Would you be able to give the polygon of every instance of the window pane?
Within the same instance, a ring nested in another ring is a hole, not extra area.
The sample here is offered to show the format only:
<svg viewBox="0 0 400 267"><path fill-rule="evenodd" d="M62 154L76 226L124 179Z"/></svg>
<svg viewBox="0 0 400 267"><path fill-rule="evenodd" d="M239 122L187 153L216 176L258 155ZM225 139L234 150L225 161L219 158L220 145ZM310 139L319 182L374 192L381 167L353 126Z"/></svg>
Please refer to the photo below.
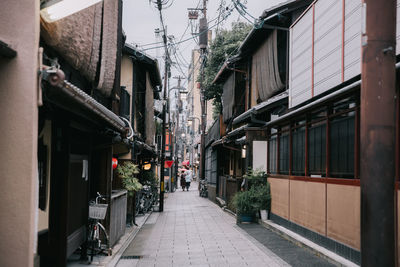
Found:
<svg viewBox="0 0 400 267"><path fill-rule="evenodd" d="M354 157L355 119L353 115L347 114L343 115L335 118L331 121L330 126L330 176L334 177L347 178L354 178Z"/></svg>
<svg viewBox="0 0 400 267"><path fill-rule="evenodd" d="M309 171L310 175L315 174L325 176L326 174L326 125L327 124L323 123L318 125L314 125L309 128L308 135L308 163Z"/></svg>
<svg viewBox="0 0 400 267"><path fill-rule="evenodd" d="M297 129L293 130L292 137L292 174L295 175L305 175L305 127L302 127Z"/></svg>
<svg viewBox="0 0 400 267"><path fill-rule="evenodd" d="M269 165L269 172L272 173L277 173L276 164L277 166L277 138L278 137L274 136L269 140L269 153L268 157Z"/></svg>
<svg viewBox="0 0 400 267"><path fill-rule="evenodd" d="M280 138L279 153L279 172L282 174L289 174L289 133L282 133L279 138Z"/></svg>

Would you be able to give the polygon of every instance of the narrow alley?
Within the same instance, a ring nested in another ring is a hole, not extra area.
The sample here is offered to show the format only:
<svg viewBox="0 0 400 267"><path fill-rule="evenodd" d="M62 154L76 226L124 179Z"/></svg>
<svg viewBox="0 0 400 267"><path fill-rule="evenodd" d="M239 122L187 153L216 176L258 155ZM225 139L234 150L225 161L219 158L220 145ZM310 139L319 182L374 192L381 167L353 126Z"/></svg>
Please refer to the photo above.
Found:
<svg viewBox="0 0 400 267"><path fill-rule="evenodd" d="M0 0L0 126L2 130L0 170L0 267L248 266L400 266L400 0L108 0Z"/></svg>
<svg viewBox="0 0 400 267"><path fill-rule="evenodd" d="M135 238L123 254L117 266L121 267L136 266L335 266L328 262L297 246L276 234L257 224L237 226L235 218L207 199L198 196L197 183L194 183L189 192L178 190L174 193L170 193L166 199L165 209L163 213L153 212ZM251 235L256 233L258 241Z"/></svg>

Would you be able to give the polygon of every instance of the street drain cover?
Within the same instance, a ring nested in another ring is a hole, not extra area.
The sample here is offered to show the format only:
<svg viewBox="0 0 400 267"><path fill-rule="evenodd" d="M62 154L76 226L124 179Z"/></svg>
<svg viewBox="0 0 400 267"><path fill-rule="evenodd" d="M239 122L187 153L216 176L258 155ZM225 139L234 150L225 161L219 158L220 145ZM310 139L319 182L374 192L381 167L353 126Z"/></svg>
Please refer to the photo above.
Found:
<svg viewBox="0 0 400 267"><path fill-rule="evenodd" d="M122 256L121 259L139 259L143 258L143 256L133 255L128 255L126 256Z"/></svg>

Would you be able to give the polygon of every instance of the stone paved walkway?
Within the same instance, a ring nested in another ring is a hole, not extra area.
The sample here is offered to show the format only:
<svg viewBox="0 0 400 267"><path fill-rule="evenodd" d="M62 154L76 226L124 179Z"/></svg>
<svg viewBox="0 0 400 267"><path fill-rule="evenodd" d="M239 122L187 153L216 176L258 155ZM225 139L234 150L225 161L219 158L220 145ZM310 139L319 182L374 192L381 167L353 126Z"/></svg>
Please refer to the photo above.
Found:
<svg viewBox="0 0 400 267"><path fill-rule="evenodd" d="M165 204L165 209L163 213L153 213L149 218L136 237L123 254L117 266L121 267L134 266L290 266L288 263L250 235L243 229L237 226L235 218L224 212L212 202L198 196L197 184L193 183L190 192L178 190L168 195ZM313 255L319 264L324 263L322 259Z"/></svg>

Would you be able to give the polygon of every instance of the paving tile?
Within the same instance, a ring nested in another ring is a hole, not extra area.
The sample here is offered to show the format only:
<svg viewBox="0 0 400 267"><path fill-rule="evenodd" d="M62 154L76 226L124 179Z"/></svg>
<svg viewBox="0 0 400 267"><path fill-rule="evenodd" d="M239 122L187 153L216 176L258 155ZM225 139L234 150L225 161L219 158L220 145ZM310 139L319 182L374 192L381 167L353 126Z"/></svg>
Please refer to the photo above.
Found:
<svg viewBox="0 0 400 267"><path fill-rule="evenodd" d="M145 255L145 257L131 263L140 266L176 266L180 267L193 266L258 266L287 266L287 261L294 266L327 266L324 261L317 261L308 254L302 259L300 255L304 255L296 250L289 250L288 255L283 255L285 250L290 247L287 240L273 236L263 228L258 228L251 225L238 227L234 218L206 199L199 197L197 192L194 188L188 192L177 191L169 194L165 201L164 212L151 217L151 224L144 224L142 228L124 253L123 256ZM117 267L132 266L122 259ZM293 264L297 262L304 263L309 265ZM323 265L317 265L313 263L320 263Z"/></svg>

